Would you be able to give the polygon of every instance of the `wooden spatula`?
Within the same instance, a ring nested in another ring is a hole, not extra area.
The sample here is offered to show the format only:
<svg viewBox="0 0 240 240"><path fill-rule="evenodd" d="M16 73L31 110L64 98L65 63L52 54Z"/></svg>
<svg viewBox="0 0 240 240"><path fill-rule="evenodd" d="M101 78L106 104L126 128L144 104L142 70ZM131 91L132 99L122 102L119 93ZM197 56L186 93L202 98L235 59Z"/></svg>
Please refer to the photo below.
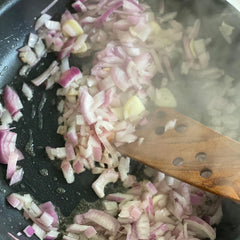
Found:
<svg viewBox="0 0 240 240"><path fill-rule="evenodd" d="M142 143L136 142L130 144L126 144L118 148L121 153L135 159L140 162L163 172L178 179L205 190L240 202L240 143L218 133L196 121L184 115L179 113L172 109L161 108L152 114L147 125L138 129L136 132L137 136L144 139ZM177 121L174 129L165 131L165 124L174 119L178 120Z"/></svg>

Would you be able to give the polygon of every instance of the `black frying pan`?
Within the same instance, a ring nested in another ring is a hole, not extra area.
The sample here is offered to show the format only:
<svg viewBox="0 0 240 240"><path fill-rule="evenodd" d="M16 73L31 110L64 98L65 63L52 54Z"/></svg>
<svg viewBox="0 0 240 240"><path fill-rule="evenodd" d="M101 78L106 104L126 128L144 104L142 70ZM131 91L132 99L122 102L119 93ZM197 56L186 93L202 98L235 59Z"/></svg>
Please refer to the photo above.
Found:
<svg viewBox="0 0 240 240"><path fill-rule="evenodd" d="M6 233L11 232L16 236L17 232L22 231L24 227L28 224L20 212L10 207L5 201L5 197L12 192L30 193L37 201L42 202L51 201L60 209L63 216L69 216L82 198L89 202L93 202L98 199L91 188L91 184L96 177L91 174L87 171L76 177L76 181L70 185L66 183L58 166L49 160L45 154L44 147L48 145L55 146L63 146L63 140L60 136L56 134L58 114L56 108L56 104L57 100L55 96L56 88L50 91L46 92L43 87L35 88L34 99L29 103L24 96L20 96L24 104L23 112L24 116L17 124L16 132L18 133L17 147L23 151L25 159L19 164L23 166L25 172L23 181L10 189L5 179L6 167L0 165L0 240L6 240L11 238ZM21 66L16 49L20 48L26 42L27 36L33 29L34 21L34 17L39 16L41 10L45 8L52 0L0 0L0 88L8 83L20 91L23 81L27 82L38 75L47 67L54 57L53 55L49 55L47 59L43 59L37 68L33 69L27 79L18 76L17 72ZM192 0L167 0L168 9L178 10L180 16L188 16L189 19L198 17L202 18L203 22L202 27L206 29L210 34L215 27L214 22L218 21L213 16L222 12L227 6L226 1ZM240 239L240 206L230 201L224 200L223 211L224 209L224 216L221 224L217 229L217 240L223 239L234 240ZM235 56L240 57L239 50L235 48L225 51L224 59L231 63L226 66L227 70L235 73L236 76L240 76L239 68L236 67ZM70 2L66 0L60 0L48 13L58 18ZM47 100L42 110L43 118L43 126L39 128L39 114L38 109L42 99L44 99L44 94L46 94ZM24 149L29 140L32 131L33 139L33 145L35 156ZM238 27L240 21L236 14L230 17L232 22ZM133 173L138 171L142 166L133 162L132 167ZM212 50L219 53L220 57L224 51L219 51L216 46L212 46ZM40 173L42 169L48 171L48 175L44 176ZM151 5L157 5L159 0L151 0ZM206 15L211 16L211 20L206 20ZM75 65L79 64L77 60L73 59ZM65 189L65 193L61 193L61 189ZM19 239L27 239L24 235ZM226 45L222 43L221 50ZM31 239L37 239L34 235ZM234 39L238 40L237 34ZM230 11L235 12L230 7ZM35 116L34 109L36 110Z"/></svg>

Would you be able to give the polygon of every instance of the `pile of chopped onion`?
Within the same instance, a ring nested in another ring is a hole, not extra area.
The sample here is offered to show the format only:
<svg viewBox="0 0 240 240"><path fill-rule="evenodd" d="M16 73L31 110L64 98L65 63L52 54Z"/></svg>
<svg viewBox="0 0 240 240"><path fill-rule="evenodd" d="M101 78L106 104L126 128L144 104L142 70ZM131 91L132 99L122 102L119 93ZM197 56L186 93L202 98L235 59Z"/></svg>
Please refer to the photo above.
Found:
<svg viewBox="0 0 240 240"><path fill-rule="evenodd" d="M155 178L154 182L146 181L132 183L130 189L125 193L114 193L107 195L103 203L104 211L91 209L87 212L75 216L73 224L69 225L63 238L65 240L72 239L90 239L182 239L203 239L207 238L213 240L216 236L215 230L211 226L219 223L222 216L221 204L217 203L217 197L211 194L206 193L198 189L191 188L189 185L172 178L165 176L160 172ZM206 201L210 204L206 207Z"/></svg>
<svg viewBox="0 0 240 240"><path fill-rule="evenodd" d="M0 103L0 117L1 121L0 130L0 163L7 165L6 177L9 181L10 186L15 184L21 181L24 173L23 168L17 165L18 161L23 160L24 158L22 153L16 146L17 134L11 130L10 125L13 121L18 121L22 116L21 110L23 107L22 103L18 95L14 89L10 86L6 86L4 90L4 98L5 108Z"/></svg>
<svg viewBox="0 0 240 240"><path fill-rule="evenodd" d="M178 104L169 86L177 86L179 74L184 78L193 71L198 78L204 79L201 88L208 90L213 87L218 93L213 97L210 93L207 107L211 125L215 125L215 129L226 133L226 129L222 129L223 122L227 123L227 128L230 135L240 126L239 120L228 114L234 112L239 105L239 101L232 101L231 97L236 94L232 85L233 79L218 68L210 67L210 55L207 48L212 39L198 38L200 27L200 19L196 20L193 25L186 28L176 20L177 12L165 13L163 3L158 15L152 12L150 6L137 0L76 0L72 5L74 13L67 10L62 14L60 21L53 20L47 13L48 7L42 12L35 25L36 34L31 32L27 45L19 50L19 56L24 64L19 75L26 75L40 60L47 52L55 52L57 57L41 75L31 81L34 86L45 85L47 90L58 84L57 96L62 97L58 105L59 115L57 133L62 135L66 145L53 148L47 145L46 150L50 160L60 159L63 175L69 184L74 182L76 174L89 170L94 174L101 174L91 186L99 198L103 198L103 211L92 209L75 217L73 224L68 226L63 237L64 240L89 239L200 239L208 238L215 239L215 230L210 226L218 224L222 216L221 205L217 197L206 193L158 172L153 182L147 181L137 182L135 176L129 174L130 159L122 156L117 152L116 147L136 141L140 144L145 139L138 139L134 134L136 127L148 124L148 110L150 105L175 108ZM13 120L17 120L22 116L20 111L23 106L15 91L7 85L4 94L6 108L0 107L1 119L3 127L0 131L2 138L0 162L8 165L7 178L11 178L10 182L16 183L14 174L22 177L23 170L16 167L16 162L22 156L15 146L15 135L8 129ZM34 224L25 228L24 233L29 237L35 234L41 239L55 239L59 233L57 216L50 202L45 206L37 206L29 195L12 194L7 199L13 207L24 210L24 216L31 219ZM86 73L77 66L71 66L68 59L72 55L83 56L93 55L91 70ZM128 190L124 193L113 193L105 196L105 187L109 183L114 183L120 179ZM22 91L29 100L33 97L33 89L24 83ZM165 131L172 131L178 119L174 119L166 124ZM232 31L226 24L220 28L220 32L227 32L228 40ZM177 59L179 69L173 68ZM158 75L157 84L152 81ZM224 83L224 87L218 83L219 79ZM227 105L227 113L222 112ZM10 97L14 99L14 103L9 101ZM149 174L155 171L147 169Z"/></svg>
<svg viewBox="0 0 240 240"><path fill-rule="evenodd" d="M108 194L102 203L103 210L91 209L84 213L79 213L74 216L73 223L67 226L62 237L63 240L87 239L99 239L103 240L112 239L190 239L209 239L214 240L216 236L215 229L210 225L215 225L220 222L222 215L222 208L218 197L214 195L192 187L187 184L170 177L165 176L164 174L155 172L150 168L150 171L155 173L154 182L148 181L137 182L136 180L129 182L128 189L125 193L114 193ZM51 202L44 203L38 206L28 194L22 195L16 194L12 194L7 197L9 204L19 210L23 209L25 218L32 220L33 224L26 227L23 231L29 238L34 234L40 239L45 239L54 240L59 234L58 225L59 223L58 216Z"/></svg>
<svg viewBox="0 0 240 240"><path fill-rule="evenodd" d="M23 214L25 219L29 219L34 223L28 226L23 229L23 231L27 237L31 237L34 233L40 240L44 239L51 240L56 239L60 232L58 230L59 225L59 221L58 216L55 210L55 208L51 202L47 202L39 205L39 206L35 203L32 197L28 194L21 195L16 193L11 193L7 198L7 200L11 206L19 210L23 210Z"/></svg>

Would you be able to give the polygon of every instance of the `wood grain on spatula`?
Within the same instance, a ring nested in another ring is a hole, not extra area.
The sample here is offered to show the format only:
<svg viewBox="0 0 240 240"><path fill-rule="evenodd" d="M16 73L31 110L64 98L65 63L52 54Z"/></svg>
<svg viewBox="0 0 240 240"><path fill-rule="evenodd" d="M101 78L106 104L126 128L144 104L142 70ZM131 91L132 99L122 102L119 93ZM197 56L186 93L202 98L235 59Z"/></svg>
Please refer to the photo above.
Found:
<svg viewBox="0 0 240 240"><path fill-rule="evenodd" d="M161 108L152 114L147 125L138 129L136 135L145 139L141 145L137 142L126 144L118 148L121 153L135 159L140 162L163 172L178 179L205 190L240 202L240 143L218 133L196 121L184 115L179 113L172 109L165 108ZM173 119L177 120L175 128L164 132L165 125L168 121Z"/></svg>

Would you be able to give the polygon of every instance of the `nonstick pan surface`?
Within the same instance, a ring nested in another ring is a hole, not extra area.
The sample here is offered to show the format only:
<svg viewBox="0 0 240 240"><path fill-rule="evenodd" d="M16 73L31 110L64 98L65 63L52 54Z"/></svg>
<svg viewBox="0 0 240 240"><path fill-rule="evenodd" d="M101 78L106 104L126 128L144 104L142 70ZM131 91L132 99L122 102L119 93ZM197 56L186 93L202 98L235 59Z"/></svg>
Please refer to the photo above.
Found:
<svg viewBox="0 0 240 240"><path fill-rule="evenodd" d="M54 59L54 55L50 55L34 68L26 79L21 77L17 74L21 64L17 56L17 49L21 47L26 41L28 34L33 31L34 18L40 15L41 10L45 8L51 1L49 0L1 0L0 5L0 88L9 83L17 90L24 104L23 114L24 116L16 125L15 131L18 133L17 146L23 153L26 158L19 164L23 166L25 172L23 180L20 184L9 188L8 184L5 179L6 167L1 165L0 168L0 240L5 240L10 239L7 233L10 232L15 235L25 227L27 223L20 212L10 207L5 201L5 197L12 192L30 193L38 202L52 201L65 217L70 215L81 199L84 199L89 202L93 202L97 200L95 193L91 190L91 185L96 177L87 171L77 176L73 184L67 184L58 166L49 160L45 153L45 146L50 145L54 147L63 146L63 140L60 136L56 134L58 113L56 109L57 100L55 94L56 88L46 92L43 87L34 88L34 98L30 103L21 94L21 88L23 81L28 82L33 78L39 75L50 63ZM178 10L180 15L198 16L203 19L203 26L211 33L211 26L205 16L209 17L209 22L214 23L213 14L219 14L226 10L234 13L231 17L231 21L236 25L240 23L237 13L223 1L195 0L168 0L169 8L173 10ZM240 239L240 206L225 199L223 204L224 216L221 224L217 229L217 239L235 240ZM227 70L233 72L236 76L240 76L239 68L236 68L236 64L235 57L239 57L240 50L236 47L226 51L225 58L230 64L226 65ZM66 7L70 5L68 0L60 0L48 13L56 18L59 17ZM42 111L43 117L43 126L39 128L40 120L38 109L45 98L47 99ZM24 149L32 134L33 142L34 155ZM132 167L132 172L137 173L142 166L133 162ZM154 6L158 4L158 0L151 0L150 3ZM222 50L219 54L223 54L224 48L222 43ZM49 174L42 174L46 169ZM217 51L217 47L213 47L213 51ZM28 239L23 236L18 239ZM76 65L77 60L72 59ZM236 35L236 41L240 38ZM34 235L31 239L37 239Z"/></svg>

